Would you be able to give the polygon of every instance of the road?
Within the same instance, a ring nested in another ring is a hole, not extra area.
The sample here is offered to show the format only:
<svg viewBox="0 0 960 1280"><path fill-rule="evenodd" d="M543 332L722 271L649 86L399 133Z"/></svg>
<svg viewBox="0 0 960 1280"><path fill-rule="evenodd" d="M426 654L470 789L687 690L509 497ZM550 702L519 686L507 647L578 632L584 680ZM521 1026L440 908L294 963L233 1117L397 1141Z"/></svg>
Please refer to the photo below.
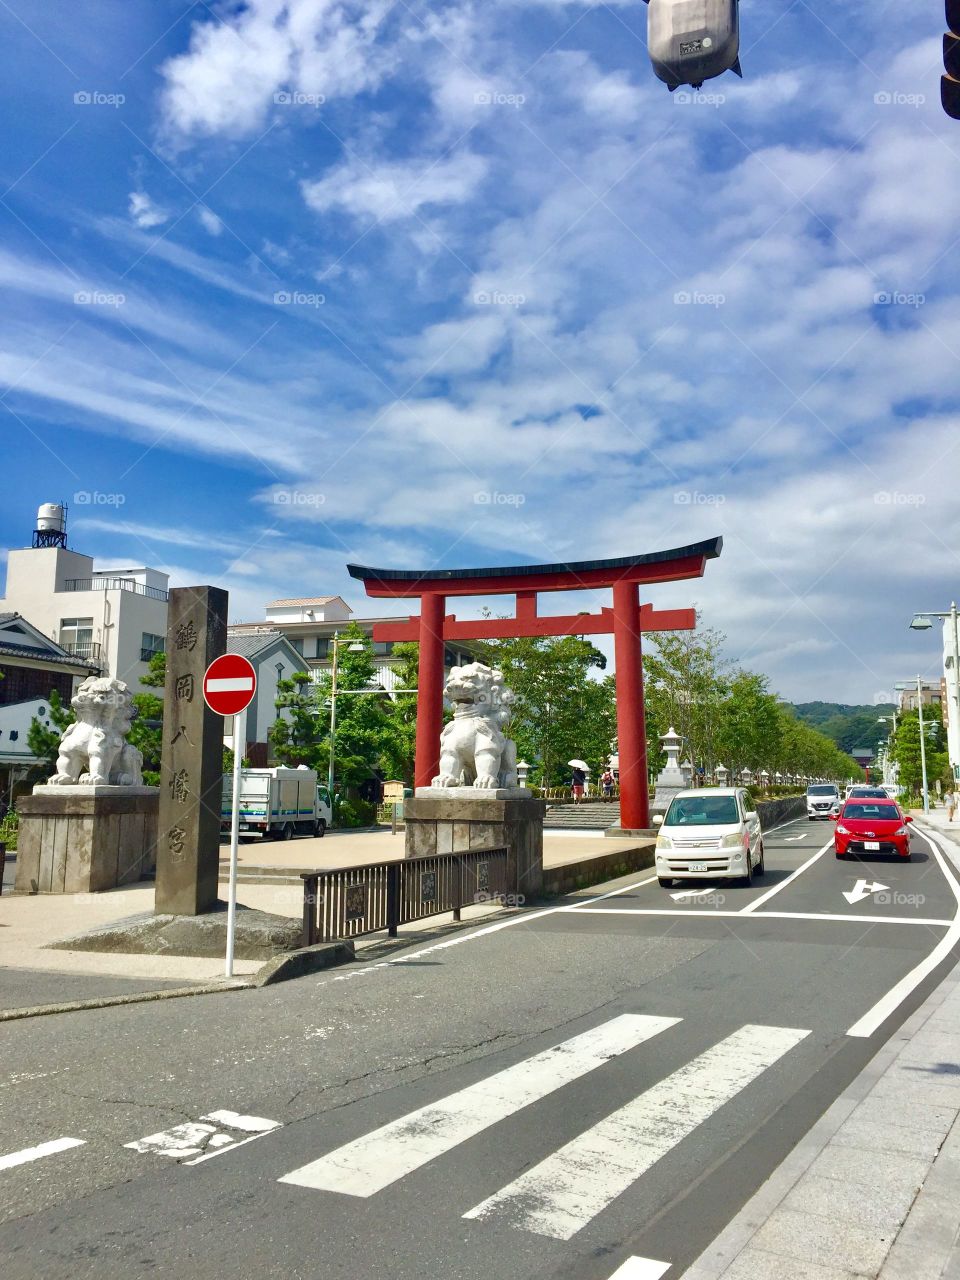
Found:
<svg viewBox="0 0 960 1280"><path fill-rule="evenodd" d="M680 897L644 872L545 908L392 954L391 958L263 989L24 1020L0 1027L0 1270L7 1280L159 1276L501 1280L594 1280L678 1278L955 961L960 888L944 856L916 834L912 862L834 860L828 825L800 820L765 835L767 874L748 889L716 882Z"/></svg>

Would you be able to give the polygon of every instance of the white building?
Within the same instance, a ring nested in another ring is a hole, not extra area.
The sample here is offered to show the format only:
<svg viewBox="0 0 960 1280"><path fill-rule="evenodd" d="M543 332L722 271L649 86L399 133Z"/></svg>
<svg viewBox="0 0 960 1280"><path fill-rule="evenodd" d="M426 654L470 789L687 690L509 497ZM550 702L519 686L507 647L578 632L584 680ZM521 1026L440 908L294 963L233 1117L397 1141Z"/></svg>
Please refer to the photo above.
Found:
<svg viewBox="0 0 960 1280"><path fill-rule="evenodd" d="M147 672L150 657L165 647L168 575L146 566L95 567L92 557L67 549L64 510L53 503L41 507L31 548L9 550L5 594L0 600L0 612L14 612L22 615L69 653L86 661L102 674L123 680L136 691L141 691L140 680Z"/></svg>
<svg viewBox="0 0 960 1280"><path fill-rule="evenodd" d="M324 596L278 599L266 605L264 622L230 624L231 637L257 633L269 628L280 632L304 659L316 679L321 672L330 672L334 637L342 634L349 624L357 624L366 635L372 637L374 624L383 621L397 621L397 616L355 617L351 608L340 596ZM392 656L394 645L390 642L372 642L377 682L391 690L397 687L396 659ZM458 642L448 644L445 651L445 668L472 662L474 658L467 645Z"/></svg>

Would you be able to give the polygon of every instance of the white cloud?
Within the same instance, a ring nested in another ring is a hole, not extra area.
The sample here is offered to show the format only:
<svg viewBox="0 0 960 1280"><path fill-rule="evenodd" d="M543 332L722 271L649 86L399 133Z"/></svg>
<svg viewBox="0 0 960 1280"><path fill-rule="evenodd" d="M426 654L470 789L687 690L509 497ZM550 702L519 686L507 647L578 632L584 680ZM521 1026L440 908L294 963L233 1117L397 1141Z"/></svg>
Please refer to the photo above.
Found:
<svg viewBox="0 0 960 1280"><path fill-rule="evenodd" d="M218 236L222 233L223 227L223 223L219 216L205 206L198 207L198 216L201 223L206 231L213 236Z"/></svg>
<svg viewBox="0 0 960 1280"><path fill-rule="evenodd" d="M378 43L380 32L394 6L387 0L251 0L240 9L193 24L189 51L171 59L161 68L166 82L162 104L166 125L176 134L241 136L261 127L270 112L277 121L299 110L314 111L310 101L298 106L296 94L307 99L349 97L376 86L397 60L397 50Z"/></svg>
<svg viewBox="0 0 960 1280"><path fill-rule="evenodd" d="M145 229L161 225L169 219L169 213L157 206L149 195L142 191L129 192L129 214L138 227Z"/></svg>
<svg viewBox="0 0 960 1280"><path fill-rule="evenodd" d="M357 218L390 222L412 217L426 207L462 204L474 194L486 171L486 162L468 151L437 160L364 162L358 159L348 160L321 179L302 183L303 195L309 207L320 213L339 210Z"/></svg>

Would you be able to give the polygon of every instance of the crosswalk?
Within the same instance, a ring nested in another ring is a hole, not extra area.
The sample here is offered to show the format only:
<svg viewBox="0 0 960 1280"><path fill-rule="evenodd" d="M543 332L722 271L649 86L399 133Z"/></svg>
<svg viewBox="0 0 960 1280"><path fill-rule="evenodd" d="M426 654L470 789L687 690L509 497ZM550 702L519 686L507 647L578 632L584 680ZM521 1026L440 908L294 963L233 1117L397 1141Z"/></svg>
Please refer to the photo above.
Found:
<svg viewBox="0 0 960 1280"><path fill-rule="evenodd" d="M561 1240L570 1239L675 1147L806 1038L810 1030L750 1024L732 1033L574 1138L500 1190L462 1213L463 1218L493 1222ZM363 1198L370 1197L508 1117L594 1071L601 1071L607 1062L676 1027L683 1019L642 1015L622 1015L376 1129L278 1178L279 1183Z"/></svg>
<svg viewBox="0 0 960 1280"><path fill-rule="evenodd" d="M647 1080L633 1098L590 1125L577 1124L575 1105L570 1111L573 1135L536 1163L524 1151L523 1133L537 1130L511 1126L510 1159L518 1176L471 1206L470 1198L451 1208L464 1219L563 1241L570 1240L666 1156L812 1034L803 1028L747 1024L728 1034L658 1080ZM442 1157L462 1150L469 1165L471 1141L486 1131L568 1087L587 1082L594 1096L603 1096L604 1074L611 1064L656 1039L676 1034L684 1019L672 1016L621 1014L384 1124L278 1177L277 1183L315 1193L332 1193L367 1201ZM221 1108L121 1145L141 1156L188 1168L280 1132L282 1122ZM0 1173L64 1154L78 1147L93 1152L85 1139L63 1136L0 1157ZM636 1257L623 1265L623 1280L642 1280L663 1274L666 1263ZM625 1070L616 1076L622 1091Z"/></svg>

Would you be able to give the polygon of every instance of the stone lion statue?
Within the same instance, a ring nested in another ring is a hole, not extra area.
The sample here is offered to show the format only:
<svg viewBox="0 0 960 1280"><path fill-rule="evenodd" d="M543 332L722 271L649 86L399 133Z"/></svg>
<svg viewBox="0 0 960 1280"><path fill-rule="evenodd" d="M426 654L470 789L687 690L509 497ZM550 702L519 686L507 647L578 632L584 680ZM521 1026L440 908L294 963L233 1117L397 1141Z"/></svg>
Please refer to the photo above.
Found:
<svg viewBox="0 0 960 1280"><path fill-rule="evenodd" d="M443 728L440 741L440 773L433 780L433 787L473 786L479 788L516 787L516 744L505 736L502 728L509 722L514 695L503 683L502 672L479 662L452 668L444 687L445 698L454 704L454 719Z"/></svg>
<svg viewBox="0 0 960 1280"><path fill-rule="evenodd" d="M139 786L143 785L141 752L124 740L137 713L129 688L123 681L103 677L89 677L81 683L71 702L77 718L62 734L57 762L57 771L48 781L51 786L73 784Z"/></svg>

